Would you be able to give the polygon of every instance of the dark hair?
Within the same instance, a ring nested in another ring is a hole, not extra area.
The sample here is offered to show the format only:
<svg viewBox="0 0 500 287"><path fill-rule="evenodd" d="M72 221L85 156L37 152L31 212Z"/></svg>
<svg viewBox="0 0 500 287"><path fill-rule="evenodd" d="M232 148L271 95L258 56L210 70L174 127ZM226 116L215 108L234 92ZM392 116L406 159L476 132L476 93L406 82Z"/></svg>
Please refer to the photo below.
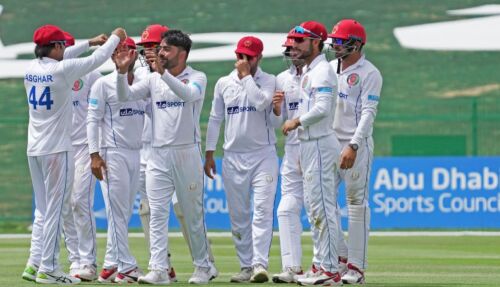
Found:
<svg viewBox="0 0 500 287"><path fill-rule="evenodd" d="M162 34L162 40L165 40L167 44L182 48L184 50L189 54L191 48L192 42L189 36L181 31L182 30L168 30L168 31Z"/></svg>
<svg viewBox="0 0 500 287"><path fill-rule="evenodd" d="M321 40L318 46L318 48L320 52L323 51L324 46L324 42L325 41Z"/></svg>
<svg viewBox="0 0 500 287"><path fill-rule="evenodd" d="M48 57L48 56L52 50L53 49L55 48L55 43L50 44L41 46L40 45L36 45L35 50L34 52L36 57L39 58Z"/></svg>

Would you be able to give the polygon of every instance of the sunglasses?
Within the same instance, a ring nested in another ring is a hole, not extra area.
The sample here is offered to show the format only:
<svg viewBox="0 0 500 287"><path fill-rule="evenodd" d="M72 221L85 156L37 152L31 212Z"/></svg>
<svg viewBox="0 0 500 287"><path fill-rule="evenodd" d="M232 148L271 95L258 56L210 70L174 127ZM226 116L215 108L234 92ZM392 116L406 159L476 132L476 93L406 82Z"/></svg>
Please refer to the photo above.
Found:
<svg viewBox="0 0 500 287"><path fill-rule="evenodd" d="M332 38L332 43L330 44L335 45L343 45L348 42L348 40L339 38Z"/></svg>
<svg viewBox="0 0 500 287"><path fill-rule="evenodd" d="M145 43L141 45L143 48L148 49L153 49L158 47L160 45L157 43Z"/></svg>
<svg viewBox="0 0 500 287"><path fill-rule="evenodd" d="M301 26L295 26L294 31L296 33L301 34L305 34L307 33L315 37L316 38L320 38L322 37L313 32L308 29L305 28Z"/></svg>
<svg viewBox="0 0 500 287"><path fill-rule="evenodd" d="M243 60L244 58L244 54L237 54L237 58L240 60ZM247 55L245 55L248 61L251 61L254 57Z"/></svg>

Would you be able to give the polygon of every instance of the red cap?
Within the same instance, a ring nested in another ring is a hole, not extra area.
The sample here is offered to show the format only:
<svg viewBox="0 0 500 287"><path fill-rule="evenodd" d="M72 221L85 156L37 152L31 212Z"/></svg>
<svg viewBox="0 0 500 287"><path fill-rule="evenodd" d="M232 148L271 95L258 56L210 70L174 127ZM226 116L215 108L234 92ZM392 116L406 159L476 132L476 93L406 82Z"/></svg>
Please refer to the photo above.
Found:
<svg viewBox="0 0 500 287"><path fill-rule="evenodd" d="M128 37L127 37L124 42L124 43L128 48L132 49L136 49L136 44L132 38Z"/></svg>
<svg viewBox="0 0 500 287"><path fill-rule="evenodd" d="M65 45L66 47L73 46L75 43L75 39L69 32L63 31L63 33L65 37Z"/></svg>
<svg viewBox="0 0 500 287"><path fill-rule="evenodd" d="M364 45L366 42L366 33L364 27L357 21L353 19L345 19L340 21L333 27L332 32L328 37L333 38L345 39L346 40L353 39L361 41Z"/></svg>
<svg viewBox="0 0 500 287"><path fill-rule="evenodd" d="M153 24L149 26L148 26L143 32L141 36L141 41L136 44L141 45L148 43L160 43L162 39L162 34L168 31L170 29L166 26L165 26L158 24Z"/></svg>
<svg viewBox="0 0 500 287"><path fill-rule="evenodd" d="M263 44L261 40L255 37L251 36L247 36L240 39L237 45L237 47L235 51L236 54L244 54L253 57L257 56L261 54L263 50Z"/></svg>
<svg viewBox="0 0 500 287"><path fill-rule="evenodd" d="M33 42L40 46L47 45L53 42L58 41L65 41L66 39L63 30L58 27L54 25L44 25L35 30L33 37Z"/></svg>
<svg viewBox="0 0 500 287"><path fill-rule="evenodd" d="M301 23L300 26L296 26L288 35L288 37L295 38L321 38L322 41L325 41L327 38L327 32L326 27L322 24L318 22L314 21L308 21Z"/></svg>

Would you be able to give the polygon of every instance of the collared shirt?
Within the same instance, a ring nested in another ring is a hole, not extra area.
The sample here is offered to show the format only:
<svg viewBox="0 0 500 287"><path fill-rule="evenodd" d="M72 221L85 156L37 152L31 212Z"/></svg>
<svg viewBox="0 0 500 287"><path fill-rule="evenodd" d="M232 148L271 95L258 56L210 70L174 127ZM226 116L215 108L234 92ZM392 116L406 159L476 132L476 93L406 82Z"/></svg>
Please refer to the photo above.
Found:
<svg viewBox="0 0 500 287"><path fill-rule="evenodd" d="M298 113L300 101L300 75L297 74L297 68L294 66L292 64L290 68L280 73L276 78L276 91L284 91L285 97L282 105L281 114L284 121L298 117ZM299 144L298 133L297 129L288 133L286 137L286 144Z"/></svg>
<svg viewBox="0 0 500 287"><path fill-rule="evenodd" d="M341 72L338 76L339 87L335 117L333 125L334 129L339 140L343 140L360 145L363 138L370 137L373 131L373 123L377 112L377 108L381 95L382 81L382 77L378 69L363 56L358 61ZM331 61L331 66L336 69L337 65L337 60Z"/></svg>
<svg viewBox="0 0 500 287"><path fill-rule="evenodd" d="M273 75L263 72L259 67L254 76L248 75L240 80L237 71L235 70L227 76L220 78L216 84L214 94L207 132L206 151L215 151L220 130L220 126L223 120L225 121L224 140L223 149L227 151L238 152L249 152L254 151L266 146L275 145L276 139L272 119L274 114L272 110L272 99L275 89L275 78Z"/></svg>
<svg viewBox="0 0 500 287"><path fill-rule="evenodd" d="M96 69L110 57L120 40L118 36L112 35L105 44L95 51L88 57L58 61L50 58L35 59L31 61L26 71L24 83L29 107L29 119L27 152L28 156L37 156L73 150L71 139L72 123L72 105L71 90L75 81L84 75Z"/></svg>
<svg viewBox="0 0 500 287"><path fill-rule="evenodd" d="M307 66L303 67L303 74L300 83L301 102L299 105L299 111L301 126L298 127L298 135L300 140L311 140L323 137L332 134L334 131L332 126L335 107L335 100L334 96L337 92L337 80L334 71L328 63L324 54L320 54Z"/></svg>
<svg viewBox="0 0 500 287"><path fill-rule="evenodd" d="M117 73L117 88L120 101L124 101L151 98L152 114L152 147L159 147L191 144L195 144L201 141L199 122L204 98L207 80L204 73L193 69L187 66L178 76L174 77L166 70L162 77L159 73L152 73L143 80L129 87L126 81L126 76L122 74Z"/></svg>

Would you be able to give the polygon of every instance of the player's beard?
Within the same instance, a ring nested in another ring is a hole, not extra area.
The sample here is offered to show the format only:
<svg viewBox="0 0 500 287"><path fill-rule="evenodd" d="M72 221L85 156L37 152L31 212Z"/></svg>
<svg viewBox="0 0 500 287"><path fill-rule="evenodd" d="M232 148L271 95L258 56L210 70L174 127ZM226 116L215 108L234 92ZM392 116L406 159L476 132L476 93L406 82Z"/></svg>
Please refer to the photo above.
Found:
<svg viewBox="0 0 500 287"><path fill-rule="evenodd" d="M177 55L176 55L170 59L167 58L160 55L160 63L163 67L164 69L169 70L177 66L178 64L178 52Z"/></svg>

